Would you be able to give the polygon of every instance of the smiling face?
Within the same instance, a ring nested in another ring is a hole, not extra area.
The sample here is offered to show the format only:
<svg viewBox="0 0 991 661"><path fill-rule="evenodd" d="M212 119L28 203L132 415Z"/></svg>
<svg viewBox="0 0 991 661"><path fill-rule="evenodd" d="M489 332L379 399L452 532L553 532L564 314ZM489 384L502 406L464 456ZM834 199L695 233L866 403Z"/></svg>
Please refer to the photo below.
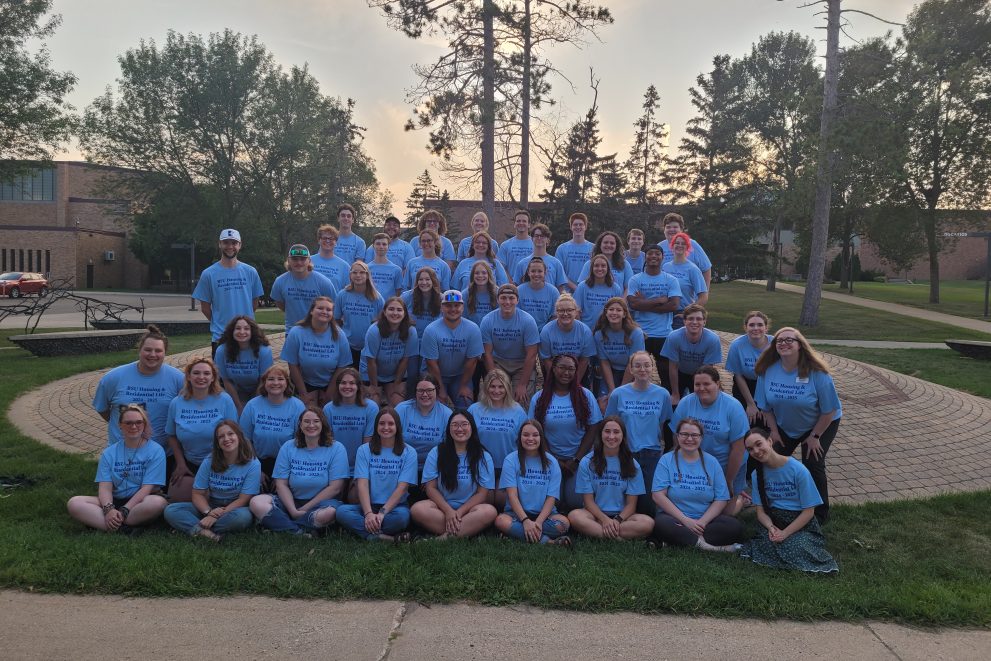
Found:
<svg viewBox="0 0 991 661"><path fill-rule="evenodd" d="M202 362L194 364L189 373L189 378L190 386L194 392L201 393L207 391L213 383L216 377L213 369L208 363Z"/></svg>
<svg viewBox="0 0 991 661"><path fill-rule="evenodd" d="M432 236L423 234L425 235L420 235L419 244L423 256L429 259L435 257L435 242Z"/></svg>
<svg viewBox="0 0 991 661"><path fill-rule="evenodd" d="M341 378L338 385L338 390L343 400L347 403L353 403L357 394L359 385L358 382L352 374L344 374Z"/></svg>
<svg viewBox="0 0 991 661"><path fill-rule="evenodd" d="M618 453L619 449L622 444L624 439L622 430L619 424L615 420L610 420L603 425L601 434L603 445L607 455L612 456Z"/></svg>
<svg viewBox="0 0 991 661"><path fill-rule="evenodd" d="M271 397L280 395L285 396L288 385L288 381L282 372L277 370L268 373L265 378L264 383L264 388L267 395Z"/></svg>
<svg viewBox="0 0 991 661"><path fill-rule="evenodd" d="M664 233L667 240L669 241L676 235L684 230L680 222L676 221L668 221L664 226Z"/></svg>
<svg viewBox="0 0 991 661"><path fill-rule="evenodd" d="M428 273L421 273L417 278L416 282L418 289L424 292L428 292L433 289L433 281Z"/></svg>
<svg viewBox="0 0 991 661"><path fill-rule="evenodd" d="M444 302L441 306L444 319L450 322L456 322L462 318L464 305L463 303L452 303Z"/></svg>
<svg viewBox="0 0 991 661"><path fill-rule="evenodd" d="M323 233L319 235L319 240L320 248L322 252L332 253L336 247L337 237L333 235Z"/></svg>
<svg viewBox="0 0 991 661"><path fill-rule="evenodd" d="M144 416L139 411L133 410L128 410L123 413L120 419L119 425L123 434L124 440L133 442L139 440L144 436L146 429L146 424Z"/></svg>
<svg viewBox="0 0 991 661"><path fill-rule="evenodd" d="M541 286L545 284L546 266L541 262L531 262L527 268L527 272L530 282L537 286Z"/></svg>
<svg viewBox="0 0 991 661"><path fill-rule="evenodd" d="M607 260L601 258L592 260L591 271L596 280L603 280L609 272L610 267Z"/></svg>
<svg viewBox="0 0 991 661"><path fill-rule="evenodd" d="M376 425L376 430L381 440L390 441L395 439L397 431L397 425L396 420L391 413L386 412L380 416Z"/></svg>
<svg viewBox="0 0 991 661"><path fill-rule="evenodd" d="M233 337L235 341L239 343L242 347L248 343L251 339L252 331L250 324L244 319L239 319L236 323L233 329Z"/></svg>
<svg viewBox="0 0 991 661"><path fill-rule="evenodd" d="M221 253L226 260L231 260L237 257L241 248L241 242L233 239L225 239L219 242Z"/></svg>
<svg viewBox="0 0 991 661"><path fill-rule="evenodd" d="M702 436L702 431L697 425L689 423L685 423L680 425L676 435L678 445L684 452L691 453L697 452L701 444Z"/></svg>
<svg viewBox="0 0 991 661"><path fill-rule="evenodd" d="M396 326L400 323L405 315L404 307L399 301L392 301L386 305L384 312L385 318L391 325Z"/></svg>
<svg viewBox="0 0 991 661"><path fill-rule="evenodd" d="M488 271L483 263L479 262L472 269L472 282L480 287L485 287L489 282L489 278Z"/></svg>
<svg viewBox="0 0 991 661"><path fill-rule="evenodd" d="M567 300L563 301L559 300L555 307L555 312L557 316L558 325L564 330L569 330L573 327L577 314L577 307L574 302Z"/></svg>
<svg viewBox="0 0 991 661"><path fill-rule="evenodd" d="M700 312L696 311L689 314L684 317L684 322L687 334L692 338L696 338L701 335L702 331L705 326L706 322L704 315Z"/></svg>
<svg viewBox="0 0 991 661"><path fill-rule="evenodd" d="M604 309L606 318L610 325L614 327L619 327L623 322L625 315L625 311L622 305L618 303L613 303L608 305Z"/></svg>
<svg viewBox="0 0 991 661"><path fill-rule="evenodd" d="M479 235L474 238L472 242L472 247L474 252L474 256L481 257L486 256L489 250L490 244L489 240L483 235Z"/></svg>
<svg viewBox="0 0 991 661"><path fill-rule="evenodd" d="M430 381L422 380L416 384L416 395L417 403L421 408L426 409L432 408L436 402L437 392L437 388Z"/></svg>
<svg viewBox="0 0 991 661"><path fill-rule="evenodd" d="M707 374L696 374L694 377L694 392L703 405L708 406L714 403L720 390L717 382L713 380L711 376Z"/></svg>
<svg viewBox="0 0 991 661"><path fill-rule="evenodd" d="M775 335L775 347L780 358L787 360L797 359L801 350L801 346L796 333L789 330L784 330Z"/></svg>
<svg viewBox="0 0 991 661"><path fill-rule="evenodd" d="M532 237L535 249L539 251L545 251L549 243L550 237L547 233L539 229L533 232Z"/></svg>
<svg viewBox="0 0 991 661"><path fill-rule="evenodd" d="M506 315L512 314L515 310L518 304L518 296L510 292L503 292L498 295L498 303L501 311Z"/></svg>
<svg viewBox="0 0 991 661"><path fill-rule="evenodd" d="M471 227L474 234L481 231L487 231L489 224L488 220L484 213L479 212L474 215L471 220Z"/></svg>
<svg viewBox="0 0 991 661"><path fill-rule="evenodd" d="M300 419L299 428L305 438L309 441L318 440L323 427L322 423L318 415L312 411L305 411Z"/></svg>
<svg viewBox="0 0 991 661"><path fill-rule="evenodd" d="M759 462L764 463L768 460L773 452L772 442L760 433L751 433L744 439L745 448L754 459Z"/></svg>
<svg viewBox="0 0 991 661"><path fill-rule="evenodd" d="M318 325L322 327L328 325L333 317L334 305L330 300L322 299L315 302L313 309L313 321Z"/></svg>
<svg viewBox="0 0 991 661"><path fill-rule="evenodd" d="M566 389L567 389L575 379L577 368L576 362L571 357L560 357L554 364L552 368L556 383Z"/></svg>
<svg viewBox="0 0 991 661"><path fill-rule="evenodd" d="M645 269L655 270L659 269L663 253L659 248L651 247L645 253Z"/></svg>
<svg viewBox="0 0 991 661"><path fill-rule="evenodd" d="M584 220L580 218L576 218L571 220L570 227L573 237L577 238L580 237L584 237L584 235L587 230L587 226Z"/></svg>
<svg viewBox="0 0 991 661"><path fill-rule="evenodd" d="M500 378L494 378L487 384L486 391L493 404L501 405L507 394L506 386Z"/></svg>
<svg viewBox="0 0 991 661"><path fill-rule="evenodd" d="M139 350L139 356L138 360L139 371L146 374L157 371L163 363L166 352L164 340L154 338L148 338L142 344Z"/></svg>
<svg viewBox="0 0 991 661"><path fill-rule="evenodd" d="M632 234L628 236L628 244L631 251L636 253L643 249L644 241L644 236L640 234Z"/></svg>
<svg viewBox="0 0 991 661"><path fill-rule="evenodd" d="M642 384L648 382L651 378L654 365L653 358L648 355L639 354L634 356L631 362L631 371L636 381Z"/></svg>
<svg viewBox="0 0 991 661"><path fill-rule="evenodd" d="M683 257L687 255L688 244L683 237L678 237L680 238L675 239L673 244L672 249L674 253L677 257Z"/></svg>
<svg viewBox="0 0 991 661"><path fill-rule="evenodd" d="M310 258L303 256L289 256L288 261L289 269L292 274L297 277L304 277L307 275Z"/></svg>
<svg viewBox="0 0 991 661"><path fill-rule="evenodd" d="M390 240L398 238L401 232L401 226L397 219L388 219L384 226L384 233L389 236Z"/></svg>
<svg viewBox="0 0 991 661"><path fill-rule="evenodd" d="M216 429L215 434L216 441L218 446L224 454L228 456L235 455L237 452L240 440L235 430L230 425L221 425Z"/></svg>
<svg viewBox="0 0 991 661"><path fill-rule="evenodd" d="M602 237L600 244L601 254L611 257L617 250L617 242L615 237L611 234L607 234Z"/></svg>
<svg viewBox="0 0 991 661"><path fill-rule="evenodd" d="M540 432L533 424L524 424L521 429L520 434L520 443L526 454L536 454L541 444L541 437Z"/></svg>
<svg viewBox="0 0 991 661"><path fill-rule="evenodd" d="M744 329L748 337L755 340L761 340L765 339L768 328L766 323L763 318L757 315L753 315L745 321Z"/></svg>
<svg viewBox="0 0 991 661"><path fill-rule="evenodd" d="M351 284L358 288L362 288L367 284L369 275L367 268L363 263L355 263L349 272Z"/></svg>
<svg viewBox="0 0 991 661"><path fill-rule="evenodd" d="M354 214L348 209L342 209L338 215L338 220L341 231L350 231L354 221Z"/></svg>
<svg viewBox="0 0 991 661"><path fill-rule="evenodd" d="M451 436L456 443L461 444L467 442L471 435L471 426L469 421L464 415L458 414L454 414L450 419L448 424Z"/></svg>
<svg viewBox="0 0 991 661"><path fill-rule="evenodd" d="M514 218L514 228L517 234L520 235L528 234L530 221L528 216L525 214L517 214Z"/></svg>

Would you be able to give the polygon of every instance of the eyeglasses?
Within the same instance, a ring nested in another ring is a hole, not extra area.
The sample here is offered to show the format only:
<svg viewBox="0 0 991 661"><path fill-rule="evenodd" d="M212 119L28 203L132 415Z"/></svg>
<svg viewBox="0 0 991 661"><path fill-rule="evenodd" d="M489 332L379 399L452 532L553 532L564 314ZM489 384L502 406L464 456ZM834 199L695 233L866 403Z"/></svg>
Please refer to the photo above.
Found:
<svg viewBox="0 0 991 661"><path fill-rule="evenodd" d="M694 433L678 432L678 437L693 440L697 440L702 438L702 435L699 433Z"/></svg>
<svg viewBox="0 0 991 661"><path fill-rule="evenodd" d="M788 346L794 344L798 342L797 338L787 337L782 338L776 338L775 343L780 346Z"/></svg>
<svg viewBox="0 0 991 661"><path fill-rule="evenodd" d="M470 428L470 423L466 421L459 422L451 422L450 425L452 429L457 429Z"/></svg>
<svg viewBox="0 0 991 661"><path fill-rule="evenodd" d="M436 390L436 388L420 388L416 389L416 394L421 395L425 395L434 393Z"/></svg>
<svg viewBox="0 0 991 661"><path fill-rule="evenodd" d="M532 238L549 238L548 236L542 233L538 232L532 234Z"/></svg>

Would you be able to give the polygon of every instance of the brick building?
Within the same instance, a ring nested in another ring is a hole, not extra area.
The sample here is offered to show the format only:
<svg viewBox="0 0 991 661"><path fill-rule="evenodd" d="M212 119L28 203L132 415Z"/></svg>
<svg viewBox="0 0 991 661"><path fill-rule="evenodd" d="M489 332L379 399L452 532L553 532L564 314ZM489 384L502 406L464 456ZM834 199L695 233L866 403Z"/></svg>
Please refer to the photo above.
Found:
<svg viewBox="0 0 991 661"><path fill-rule="evenodd" d="M49 166L41 166L11 181L0 182L0 271L35 271L48 274L50 279L69 278L74 288L144 288L148 286L148 269L128 250L128 238L131 231L130 199L107 199L101 192L106 189L107 180L129 176L130 170L73 161L55 161Z"/></svg>

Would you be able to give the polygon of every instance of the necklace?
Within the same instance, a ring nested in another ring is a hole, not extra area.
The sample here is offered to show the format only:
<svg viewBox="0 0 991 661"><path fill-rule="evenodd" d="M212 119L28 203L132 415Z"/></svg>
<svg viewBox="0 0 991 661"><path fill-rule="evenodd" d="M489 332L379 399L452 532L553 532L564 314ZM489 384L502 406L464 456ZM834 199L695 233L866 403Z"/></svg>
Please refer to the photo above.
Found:
<svg viewBox="0 0 991 661"><path fill-rule="evenodd" d="M128 457L127 451L127 447L124 445L124 450L126 462L123 472L121 473L121 477L125 479L130 475L131 466L137 452L141 446L139 446L133 450Z"/></svg>

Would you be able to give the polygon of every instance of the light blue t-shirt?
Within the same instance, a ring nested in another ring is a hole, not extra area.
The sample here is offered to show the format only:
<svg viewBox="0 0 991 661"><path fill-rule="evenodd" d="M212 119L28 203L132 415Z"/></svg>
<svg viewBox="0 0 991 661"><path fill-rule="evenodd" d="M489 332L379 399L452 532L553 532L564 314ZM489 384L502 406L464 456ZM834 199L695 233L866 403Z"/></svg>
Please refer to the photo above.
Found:
<svg viewBox="0 0 991 661"><path fill-rule="evenodd" d="M666 489L666 495L681 512L692 519L699 519L714 501L728 501L730 496L723 472L717 460L709 454L702 452L700 458L691 462L680 456L676 465L675 451L663 454L656 468L653 480L652 493Z"/></svg>
<svg viewBox="0 0 991 661"><path fill-rule="evenodd" d="M650 275L645 272L633 276L628 285L628 295L640 294L645 298L650 299L665 296L669 298L681 295L680 287L677 280L671 275L662 271L655 275ZM674 312L661 313L631 310L634 319L643 330L646 336L650 338L666 337L670 334Z"/></svg>
<svg viewBox="0 0 991 661"><path fill-rule="evenodd" d="M220 377L226 381L232 382L239 391L254 393L258 386L263 373L273 365L273 355L271 347L267 345L260 346L257 357L251 348L239 351L235 361L227 361L227 343L219 344L214 358Z"/></svg>
<svg viewBox="0 0 991 661"><path fill-rule="evenodd" d="M302 400L295 397L287 397L281 404L275 405L267 398L259 395L248 401L242 411L239 423L246 437L251 441L257 457L264 459L276 457L280 449L285 442L293 439L300 416L305 412L306 407Z"/></svg>
<svg viewBox="0 0 991 661"><path fill-rule="evenodd" d="M600 283L590 287L583 279L579 284L574 294L575 301L581 312L580 320L590 328L594 327L598 320L607 301L613 297L622 296L623 291L621 286L615 283L611 287Z"/></svg>
<svg viewBox="0 0 991 661"><path fill-rule="evenodd" d="M587 428L580 428L569 394L559 395L554 394L550 402L545 417L542 423L549 447L555 455L566 458L574 457L578 450L582 439ZM587 400L590 413L588 424L589 427L601 421L602 417L601 411L593 394L587 389L582 386L581 390ZM536 404L543 390L535 393L531 399L528 413L530 418L535 418Z"/></svg>
<svg viewBox="0 0 991 661"><path fill-rule="evenodd" d="M610 260L610 267L615 285L619 286L620 290L625 291L627 284L634 274L631 266L624 260L622 270L617 270ZM586 261L579 276L579 280L576 281L579 285L587 280L590 274L591 261Z"/></svg>
<svg viewBox="0 0 991 661"><path fill-rule="evenodd" d="M483 353L482 337L479 328L473 321L462 318L456 327L450 328L444 319L440 319L430 324L424 332L420 348L421 356L426 360L438 360L441 375L445 380L463 374L466 360L480 357Z"/></svg>
<svg viewBox="0 0 991 661"><path fill-rule="evenodd" d="M334 254L350 264L357 260L364 260L365 254L367 249L363 238L354 232L347 236L340 234L337 241Z"/></svg>
<svg viewBox="0 0 991 661"><path fill-rule="evenodd" d="M382 383L391 383L395 381L397 368L403 358L408 358L417 354L419 345L417 328L411 325L408 330L407 338L404 342L397 331L382 339L378 323L374 323L369 327L365 337L365 344L361 352L360 367L360 376L363 381L369 381L368 368L368 359L374 359L377 370L377 382ZM406 375L398 375L401 381Z"/></svg>
<svg viewBox="0 0 991 661"><path fill-rule="evenodd" d="M164 486L166 482L166 459L164 451L157 443L145 442L139 448L131 449L122 442L112 444L103 450L98 465L95 482L108 482L112 484L114 499L129 499L145 484Z"/></svg>
<svg viewBox="0 0 991 661"><path fill-rule="evenodd" d="M697 300L699 294L708 292L702 272L691 260L681 264L669 261L662 264L662 271L673 276L678 280L682 294L679 305L679 312Z"/></svg>
<svg viewBox="0 0 991 661"><path fill-rule="evenodd" d="M698 267L700 271L704 272L712 268L712 263L698 242L693 239L691 241L692 249L687 258ZM666 238L658 244L663 253L663 262L673 261L674 254Z"/></svg>
<svg viewBox="0 0 991 661"><path fill-rule="evenodd" d="M560 295L559 291L553 286L546 284L539 289L534 289L528 281L518 286L518 296L519 300L518 307L528 313L533 317L538 329L542 328L554 317L556 302Z"/></svg>
<svg viewBox="0 0 991 661"><path fill-rule="evenodd" d="M567 283L567 279L565 268L557 258L549 254L542 255L541 257L546 267L545 283L558 288ZM534 255L531 253L518 261L512 275L514 282L521 282Z"/></svg>
<svg viewBox="0 0 991 661"><path fill-rule="evenodd" d="M698 342L692 343L688 336L687 329L683 327L675 330L670 333L665 341L660 355L678 364L678 371L687 374L694 374L697 369L703 365L714 365L722 362L722 350L719 336L711 330L703 328L701 336Z"/></svg>
<svg viewBox="0 0 991 661"><path fill-rule="evenodd" d="M324 296L333 300L337 294L338 289L330 279L314 269L301 279L296 278L292 273L287 272L278 276L274 282L271 291L271 299L285 306L285 327L287 331L306 316L315 298L319 296Z"/></svg>
<svg viewBox="0 0 991 661"><path fill-rule="evenodd" d="M369 444L363 444L358 450L355 461L354 479L365 479L369 481L369 491L371 503L377 506L386 503L401 482L411 485L417 484L417 452L407 444L399 456L395 455L392 448L382 448L379 454L372 454ZM408 493L401 498L400 503L406 503Z"/></svg>
<svg viewBox="0 0 991 661"><path fill-rule="evenodd" d="M633 353L645 350L645 337L642 329L636 326L630 334L630 344L626 345L626 337L623 330L613 331L607 328L595 333L594 338L599 359L603 361L608 361L610 368L617 371L625 370Z"/></svg>
<svg viewBox="0 0 991 661"><path fill-rule="evenodd" d="M761 410L772 412L779 428L791 438L798 438L812 429L820 416L830 411L834 411L833 420L841 419L842 409L831 375L817 370L811 371L807 378L800 377L798 370L787 372L779 361L771 365L763 375L758 376L756 392L756 403Z"/></svg>
<svg viewBox="0 0 991 661"><path fill-rule="evenodd" d="M735 375L739 375L750 380L756 380L757 376L753 367L764 349L757 349L752 346L747 335L741 335L733 340L729 347L725 364L725 369ZM768 343L773 342L773 335L767 334L766 336Z"/></svg>
<svg viewBox="0 0 991 661"><path fill-rule="evenodd" d="M518 452L512 452L505 457L499 483L499 489L513 488L517 489L517 494L524 511L531 515L537 515L543 508L547 498L551 497L556 501L560 495L561 471L557 460L551 455L547 454L548 466L544 469L538 456L525 458L525 473L521 468ZM511 512L512 508L508 498L504 511ZM556 513L556 507L551 507L551 514Z"/></svg>
<svg viewBox="0 0 991 661"><path fill-rule="evenodd" d="M560 354L568 354L579 357L590 357L596 355L596 350L591 331L587 325L578 320L574 321L572 328L567 332L563 331L556 320L547 323L540 331L540 343L539 354L541 359L547 359Z"/></svg>
<svg viewBox="0 0 991 661"><path fill-rule="evenodd" d="M504 266L508 274L515 273L517 263L525 256L532 254L533 250L533 242L531 238L519 239L514 236L503 241L497 252L497 256L499 260ZM514 278L514 282L520 282Z"/></svg>
<svg viewBox="0 0 991 661"><path fill-rule="evenodd" d="M715 457L724 471L727 465L733 443L744 438L750 427L749 420L743 407L734 397L720 391L715 401L708 407L703 406L696 394L692 393L681 399L671 419L670 428L674 433L680 421L686 418L695 418L702 424L704 429L701 450ZM739 473L733 479L735 493L744 486L745 480L746 452Z"/></svg>
<svg viewBox="0 0 991 661"><path fill-rule="evenodd" d="M511 407L501 408L487 408L480 402L475 402L468 409L475 421L480 440L485 448L492 456L494 465L501 467L506 456L516 450L516 443L520 428L527 419L527 415L523 408L516 402L512 402Z"/></svg>
<svg viewBox="0 0 991 661"><path fill-rule="evenodd" d="M335 253L332 257L324 258L318 253L311 254L311 262L315 271L323 275L330 280L338 291L344 288L350 281L350 264Z"/></svg>
<svg viewBox="0 0 991 661"><path fill-rule="evenodd" d="M456 253L453 244L449 238L445 236L440 236L441 242L439 253L440 258L446 261L456 262ZM419 236L415 236L410 240L410 244L417 258L423 255L419 245Z"/></svg>
<svg viewBox="0 0 991 661"><path fill-rule="evenodd" d="M279 451L272 474L273 479L285 479L295 500L310 500L334 481L346 479L350 476L346 451L343 445L335 442L328 446L318 446L314 448L297 448L294 440L285 443Z"/></svg>
<svg viewBox="0 0 991 661"><path fill-rule="evenodd" d="M387 253L387 258L393 263L405 270L407 264L409 260L416 256L410 244L404 240L398 238L390 241L389 247ZM371 264L375 256L373 245L365 249L365 262Z"/></svg>
<svg viewBox="0 0 991 661"><path fill-rule="evenodd" d="M786 463L778 469L764 465L765 487L770 506L779 509L791 511L800 511L818 506L823 502L809 471L801 462L789 456ZM759 493L757 471L751 474L753 488L752 496L754 505L764 506Z"/></svg>
<svg viewBox="0 0 991 661"><path fill-rule="evenodd" d="M628 250L624 252L624 256L628 264L629 264L634 275L642 272L644 267L645 259L645 254L642 250L636 257L631 256L630 252Z"/></svg>
<svg viewBox="0 0 991 661"><path fill-rule="evenodd" d="M585 263L590 260L594 246L593 242L586 241L581 244L574 243L572 239L559 245L555 252L555 256L563 265L568 279L577 284L580 279L581 270Z"/></svg>
<svg viewBox="0 0 991 661"><path fill-rule="evenodd" d="M473 256L471 257L465 257L457 266L452 277L451 283L452 287L461 290L465 289L470 283L471 270L475 263L483 259ZM502 264L497 261L489 261L486 257L485 260L493 270L494 281L498 287L508 282L507 274Z"/></svg>
<svg viewBox="0 0 991 661"><path fill-rule="evenodd" d="M428 451L442 441L446 432L447 423L452 413L451 409L437 401L427 415L422 415L414 400L407 400L399 404L396 408L396 412L400 419L404 442L415 450L418 462L424 462Z"/></svg>
<svg viewBox="0 0 991 661"><path fill-rule="evenodd" d="M226 268L218 261L202 272L193 293L193 298L210 304L211 310L210 327L213 341L217 341L222 336L228 322L235 316L244 315L254 319L254 301L264 294L260 278L255 268L239 261L233 268Z"/></svg>
<svg viewBox="0 0 991 661"><path fill-rule="evenodd" d="M403 269L389 260L384 265L373 261L368 263L368 267L371 274L371 279L374 284L376 289L383 297L387 298L399 294L403 289Z"/></svg>
<svg viewBox="0 0 991 661"><path fill-rule="evenodd" d="M108 446L121 441L123 436L118 423L120 407L129 404L136 404L142 407L148 415L152 428L152 440L167 450L167 437L165 426L170 404L182 388L184 383L184 376L182 372L171 365L163 364L155 374L143 375L138 369L138 362L115 367L100 379L92 403L94 409L98 412L109 411L110 417L108 424Z"/></svg>
<svg viewBox="0 0 991 661"><path fill-rule="evenodd" d="M540 335L535 321L530 314L517 307L514 312L508 319L504 318L501 309L497 309L490 312L483 318L480 327L483 345L491 345L493 355L498 358L508 360L521 360L525 358L527 348L540 344Z"/></svg>
<svg viewBox="0 0 991 661"><path fill-rule="evenodd" d="M211 456L214 432L217 424L223 420L238 420L238 414L232 399L225 391L215 395L209 395L202 400L184 398L180 395L175 397L169 405L166 427L167 436L175 436L179 442L186 460L198 465Z"/></svg>
<svg viewBox="0 0 991 661"><path fill-rule="evenodd" d="M413 289L416 284L415 280L417 272L421 269L427 267L431 268L435 273L439 281L441 290L444 291L450 289L451 279L451 271L449 266L444 259L437 257L429 260L421 256L417 256L410 260L407 266L405 277L405 285L407 289Z"/></svg>
<svg viewBox="0 0 991 661"><path fill-rule="evenodd" d="M331 426L335 442L339 443L346 448L350 468L353 470L356 453L366 438L370 438L374 431L374 422L379 410L379 405L369 399L365 399L365 406L361 407L356 404L344 404L336 405L331 401L324 406L323 411Z"/></svg>
<svg viewBox="0 0 991 661"><path fill-rule="evenodd" d="M627 438L631 451L636 452L646 449L658 450L663 447L661 440L661 426L670 419L672 411L670 395L666 389L651 382L645 391L637 390L632 383L617 387L609 396L605 416L617 415L622 419L627 431Z"/></svg>
<svg viewBox="0 0 991 661"><path fill-rule="evenodd" d="M483 450L483 455L478 465L478 482L472 477L468 460L467 452L458 455L459 461L457 473L458 484L454 490L450 491L445 487L440 479L437 458L439 447L434 447L429 451L424 465L421 484L437 479L436 487L449 505L454 509L459 508L473 496L480 486L490 490L495 488L494 470L491 455Z"/></svg>
<svg viewBox="0 0 991 661"><path fill-rule="evenodd" d="M345 289L338 292L335 302L334 312L335 318L345 331L352 349L359 350L364 346L365 336L373 321L377 319L384 306L384 300L381 295L377 294L375 300L369 300L365 295Z"/></svg>
<svg viewBox="0 0 991 661"><path fill-rule="evenodd" d="M300 368L305 383L312 386L325 387L329 384L335 369L353 364L347 335L342 329L338 329L338 338L334 340L330 327L322 333L315 333L311 327L295 326L287 334L281 354L281 359Z"/></svg>
<svg viewBox="0 0 991 661"><path fill-rule="evenodd" d="M483 290L479 290L476 295L474 310L471 310L469 304L469 290L466 288L461 291L464 298L464 307L463 316L478 325L480 325L483 318L496 307L496 303L487 291Z"/></svg>
<svg viewBox="0 0 991 661"><path fill-rule="evenodd" d="M211 461L204 461L199 468L194 479L193 489L208 492L207 496L210 501L227 504L237 499L241 494L252 495L257 495L260 491L261 467L258 459L254 458L245 463L229 465L225 471L217 473L213 470Z"/></svg>
<svg viewBox="0 0 991 661"><path fill-rule="evenodd" d="M443 316L439 307L436 315L432 315L429 311L429 306L425 305L424 312L419 315L415 311L413 301L413 290L408 290L401 293L401 298L406 305L411 319L415 322L418 338L422 338L424 332L429 325ZM419 344L418 343L417 348L418 351Z"/></svg>
<svg viewBox="0 0 991 661"><path fill-rule="evenodd" d="M459 262L467 258L472 243L473 235L469 234L468 236L463 237L459 243L457 250L456 259ZM490 243L492 251L496 255L498 260L500 247L498 242L494 239L490 238Z"/></svg>
<svg viewBox="0 0 991 661"><path fill-rule="evenodd" d="M645 493L642 471L635 459L632 460L636 471L634 476L627 478L622 477L619 458L615 456L606 456L606 467L601 476L592 469L592 454L588 454L580 461L576 476L575 489L576 494L593 494L596 505L608 516L613 516L624 510L626 496L638 496Z"/></svg>

